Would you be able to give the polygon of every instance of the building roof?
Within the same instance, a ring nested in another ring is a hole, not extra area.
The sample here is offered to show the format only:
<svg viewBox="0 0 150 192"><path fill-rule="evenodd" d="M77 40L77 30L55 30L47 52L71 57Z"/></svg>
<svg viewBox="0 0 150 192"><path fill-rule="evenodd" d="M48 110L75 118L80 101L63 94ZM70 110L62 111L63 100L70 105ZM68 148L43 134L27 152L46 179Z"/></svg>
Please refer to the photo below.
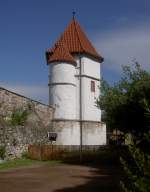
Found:
<svg viewBox="0 0 150 192"><path fill-rule="evenodd" d="M66 45L60 41L55 45L55 48L53 50L53 54L49 57L48 58L47 62L50 63L55 62L59 62L59 61L61 62L65 61L63 62L68 62L74 64L76 64L76 62L72 55L70 54L68 49Z"/></svg>
<svg viewBox="0 0 150 192"><path fill-rule="evenodd" d="M56 50L59 51L55 48L60 45L62 46L65 46L70 54L86 54L93 57L98 60L102 62L103 60L102 56L97 53L97 52L90 41L89 40L84 32L77 21L73 18L72 20L64 32L52 48L48 49L46 53L47 57L47 62L48 64L51 59L50 58L54 55ZM69 53L65 54L68 55L68 54Z"/></svg>

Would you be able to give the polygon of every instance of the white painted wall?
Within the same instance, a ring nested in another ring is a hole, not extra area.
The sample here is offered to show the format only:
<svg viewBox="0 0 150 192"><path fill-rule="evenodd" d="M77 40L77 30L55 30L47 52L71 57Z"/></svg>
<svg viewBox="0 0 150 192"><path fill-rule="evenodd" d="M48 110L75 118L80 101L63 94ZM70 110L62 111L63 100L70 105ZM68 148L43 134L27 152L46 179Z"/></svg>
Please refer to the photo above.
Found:
<svg viewBox="0 0 150 192"><path fill-rule="evenodd" d="M79 85L80 85L79 82L80 84L79 77L76 77L76 119L79 120L80 118L80 101L79 96L80 98ZM78 73L78 69L76 69L76 75Z"/></svg>
<svg viewBox="0 0 150 192"><path fill-rule="evenodd" d="M50 83L71 83L75 84L75 76L74 78L75 70L75 65L70 64L68 63L60 62L57 62L53 63L49 65L50 67Z"/></svg>
<svg viewBox="0 0 150 192"><path fill-rule="evenodd" d="M54 85L56 86L51 86L50 91L51 96L50 98L51 102L55 108L55 111L54 118L59 119L75 119L76 115L76 113L75 115L76 110L75 93L76 95L75 89L76 87L69 85Z"/></svg>
<svg viewBox="0 0 150 192"><path fill-rule="evenodd" d="M67 119L75 119L76 117L76 83L74 73L75 75L75 66L71 64L65 63L52 63L54 64L50 64L50 84L51 82L50 89L50 104L55 107L55 113L54 118ZM71 83L72 84L67 84L67 83Z"/></svg>
<svg viewBox="0 0 150 192"><path fill-rule="evenodd" d="M54 106L56 109L55 114L55 118L72 119L76 119L77 121L80 117L80 84L79 77L78 77L74 75L79 75L79 58L80 57L76 56L77 66L75 67L74 65L66 63L56 63L50 64L50 83L71 83L75 85L76 86L70 85L54 85L50 87L50 104ZM83 120L92 121L101 121L101 110L96 107L96 100L100 94L99 91L100 82L96 80L93 80L92 77L98 79L100 79L100 63L85 56L82 56L81 60L82 68L82 75L86 75L82 77L82 118ZM95 92L91 92L91 80L95 81L95 85L96 89Z"/></svg>
<svg viewBox="0 0 150 192"><path fill-rule="evenodd" d="M82 72L83 76L84 74L86 75L100 79L100 62L98 62L92 59L85 56L83 56L82 59Z"/></svg>
<svg viewBox="0 0 150 192"><path fill-rule="evenodd" d="M57 124L55 125L56 127L56 132L58 133L58 137L56 143L56 145L80 145L80 127L78 122L72 122L74 123L68 122L59 122L57 126ZM61 123L61 127L60 125Z"/></svg>
<svg viewBox="0 0 150 192"><path fill-rule="evenodd" d="M76 121L72 122L58 122L58 124L55 124L56 130L56 131L58 134L57 140L55 144L58 145L80 145L80 123ZM98 123L88 124L86 122L86 126L83 122L83 130L82 134L83 138L83 145L106 145L106 125L104 124L96 124Z"/></svg>
<svg viewBox="0 0 150 192"><path fill-rule="evenodd" d="M92 126L85 129L84 128L83 137L83 145L106 145L107 142L106 137L106 124L101 123L103 124L99 125L94 124L96 125L94 126L93 124Z"/></svg>
<svg viewBox="0 0 150 192"><path fill-rule="evenodd" d="M76 56L77 66L75 67L74 65L66 63L56 63L50 64L50 83L53 84L50 88L50 103L56 108L54 118L57 119L62 119L79 120L80 108L79 96L80 94L80 78L76 75L79 75L79 57ZM83 55L81 59L82 69L82 76L83 74L82 81L82 120L87 121L96 121L101 122L101 110L96 107L96 100L99 95L99 89L100 81L95 79L100 79L100 63L93 60ZM55 130L58 134L56 145L80 145L80 125L79 121L71 121L73 123L69 123L70 121L58 121L58 124L55 124ZM106 145L106 124L88 124L84 124L83 133L83 145ZM95 92L91 92L91 80L95 82ZM60 84L62 83L72 83L70 84Z"/></svg>
<svg viewBox="0 0 150 192"><path fill-rule="evenodd" d="M83 120L94 121L101 121L101 111L96 105L96 99L98 98L99 94L99 90L98 85L99 87L99 81L94 81L94 80L89 78L83 77L82 80L82 114L83 114L82 116ZM91 80L95 82L95 92L91 92Z"/></svg>
<svg viewBox="0 0 150 192"><path fill-rule="evenodd" d="M92 121L101 121L101 110L96 107L96 99L99 97L100 91L99 92L100 81L94 80L92 78L100 79L100 63L89 58L85 56L84 55L81 59L82 69L82 76L83 74L82 81L82 118L83 120ZM79 96L80 94L79 89L80 84L79 81L79 77L76 77L76 83L77 87L76 92L76 104L77 108L76 114L76 118L79 119ZM94 81L95 81L95 88L96 88L95 92L91 92L91 80ZM79 75L79 59L80 58L76 57L77 64L76 71L76 75ZM85 78L84 76L85 74ZM87 76L89 77L86 77Z"/></svg>

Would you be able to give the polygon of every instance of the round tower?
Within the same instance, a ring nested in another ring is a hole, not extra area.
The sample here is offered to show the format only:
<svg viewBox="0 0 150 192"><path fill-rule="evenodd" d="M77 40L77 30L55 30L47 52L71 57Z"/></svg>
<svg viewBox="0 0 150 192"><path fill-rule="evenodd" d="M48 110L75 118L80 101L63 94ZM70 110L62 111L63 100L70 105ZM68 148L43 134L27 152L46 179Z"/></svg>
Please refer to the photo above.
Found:
<svg viewBox="0 0 150 192"><path fill-rule="evenodd" d="M76 117L76 87L75 70L76 62L69 52L67 48L64 43L57 43L55 47L53 54L48 61L49 67L49 104L55 107L55 113L54 118L57 119L75 119Z"/></svg>
<svg viewBox="0 0 150 192"><path fill-rule="evenodd" d="M49 101L50 105L54 106L55 112L53 122L53 128L58 134L57 140L55 144L58 145L69 146L69 151L71 145L73 150L80 148L80 151L82 151L82 146L97 147L100 145L106 145L106 126L101 121L101 110L97 108L96 104L96 100L99 96L100 76L100 63L103 62L103 57L99 55L86 35L74 17L66 29L62 34L56 43L52 48L48 49L46 53L47 57L47 62L49 66Z"/></svg>

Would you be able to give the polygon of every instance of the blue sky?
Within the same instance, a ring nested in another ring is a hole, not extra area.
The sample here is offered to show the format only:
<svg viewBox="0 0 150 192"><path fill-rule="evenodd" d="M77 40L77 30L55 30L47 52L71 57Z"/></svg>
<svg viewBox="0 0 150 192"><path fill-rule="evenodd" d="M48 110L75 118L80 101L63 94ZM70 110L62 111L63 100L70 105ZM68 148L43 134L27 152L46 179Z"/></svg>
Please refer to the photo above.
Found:
<svg viewBox="0 0 150 192"><path fill-rule="evenodd" d="M76 17L82 27L97 50L102 54L106 61L102 65L102 74L105 79L111 83L118 80L121 74L121 65L133 64L132 60L136 59L146 70L150 70L149 60L150 50L150 0L64 0L12 0L0 0L0 64L1 68L0 73L0 86L4 87L16 92L40 101L47 103L48 99L48 69L45 58L45 50L53 45L53 44L64 30L72 18L72 11L75 10L77 12Z"/></svg>

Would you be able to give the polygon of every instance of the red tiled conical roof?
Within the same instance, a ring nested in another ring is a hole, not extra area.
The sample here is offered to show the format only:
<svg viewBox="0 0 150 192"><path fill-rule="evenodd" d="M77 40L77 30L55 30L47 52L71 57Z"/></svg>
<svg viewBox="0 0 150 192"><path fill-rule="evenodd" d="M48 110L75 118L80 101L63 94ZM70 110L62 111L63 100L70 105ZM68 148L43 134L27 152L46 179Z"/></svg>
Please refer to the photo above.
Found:
<svg viewBox="0 0 150 192"><path fill-rule="evenodd" d="M58 42L55 46L54 51L53 49L53 53L48 59L48 63L57 62L61 61L61 62L63 61L71 63L76 64L76 62L72 56L69 52L65 44L61 42Z"/></svg>
<svg viewBox="0 0 150 192"><path fill-rule="evenodd" d="M65 44L68 49L68 50L70 54L81 53L87 54L101 61L103 61L103 60L102 56L100 56L92 45L90 41L88 39L86 35L81 28L77 21L73 18L73 19L68 26L64 32L61 36L60 38L52 48L48 49L46 55L47 53L47 58L48 64L51 57L52 57L55 51L55 46L60 43L63 45Z"/></svg>

